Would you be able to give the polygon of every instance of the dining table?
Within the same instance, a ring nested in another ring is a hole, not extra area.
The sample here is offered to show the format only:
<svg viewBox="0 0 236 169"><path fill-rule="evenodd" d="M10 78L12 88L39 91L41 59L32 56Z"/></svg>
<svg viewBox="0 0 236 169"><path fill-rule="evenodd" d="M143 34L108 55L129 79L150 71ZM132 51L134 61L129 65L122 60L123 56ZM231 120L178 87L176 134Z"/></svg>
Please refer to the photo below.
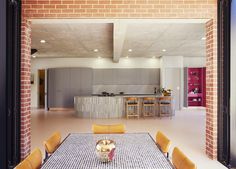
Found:
<svg viewBox="0 0 236 169"><path fill-rule="evenodd" d="M103 134L81 133L70 133L64 140L54 153L43 163L41 169L175 169L167 157L162 152L157 145L149 133L136 133L114 134ZM113 160L109 162L103 162L99 161L96 155L96 142L102 139L109 139L114 140L116 144L115 155Z"/></svg>

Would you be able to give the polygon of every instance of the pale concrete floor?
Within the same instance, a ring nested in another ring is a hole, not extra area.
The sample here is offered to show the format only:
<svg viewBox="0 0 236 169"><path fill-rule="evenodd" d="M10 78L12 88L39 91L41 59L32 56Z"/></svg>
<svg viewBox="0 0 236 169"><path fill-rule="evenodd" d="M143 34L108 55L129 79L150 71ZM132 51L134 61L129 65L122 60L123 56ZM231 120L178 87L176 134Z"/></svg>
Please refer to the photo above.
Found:
<svg viewBox="0 0 236 169"><path fill-rule="evenodd" d="M140 119L128 119L130 120L122 119L82 119L75 117L73 111L52 111L46 112L43 110L32 110L32 148L38 147L42 150L44 150L42 143L45 138L49 137L52 132L57 131L61 131L63 138L67 136L70 133L76 132L89 133L91 132L91 125L94 123L104 124L123 123L126 125L127 132L149 132L155 139L155 135L158 130L163 131L172 141L172 148L170 152L172 152L173 147L177 146L183 150L185 154L189 156L189 158L197 164L198 169L224 169L225 167L218 162L210 159L205 155L205 109L184 109L184 110L176 112L176 116L171 119L170 118Z"/></svg>

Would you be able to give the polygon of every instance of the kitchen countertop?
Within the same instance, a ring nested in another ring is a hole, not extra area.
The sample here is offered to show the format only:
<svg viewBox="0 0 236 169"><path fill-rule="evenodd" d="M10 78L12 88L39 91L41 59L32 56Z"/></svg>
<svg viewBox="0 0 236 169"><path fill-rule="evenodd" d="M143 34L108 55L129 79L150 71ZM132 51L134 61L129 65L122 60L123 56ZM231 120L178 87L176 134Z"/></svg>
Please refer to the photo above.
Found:
<svg viewBox="0 0 236 169"><path fill-rule="evenodd" d="M116 94L113 96L105 96L98 94L91 94L93 95L83 96L74 96L77 97L165 97L159 94L127 94L119 95L121 94Z"/></svg>

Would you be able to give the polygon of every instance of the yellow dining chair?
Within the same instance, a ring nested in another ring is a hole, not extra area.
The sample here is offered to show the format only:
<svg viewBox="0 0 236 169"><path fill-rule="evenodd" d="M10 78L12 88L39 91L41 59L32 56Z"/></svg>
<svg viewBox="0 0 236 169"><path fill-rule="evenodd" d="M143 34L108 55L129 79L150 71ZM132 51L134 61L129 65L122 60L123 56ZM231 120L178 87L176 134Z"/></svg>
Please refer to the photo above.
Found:
<svg viewBox="0 0 236 169"><path fill-rule="evenodd" d="M52 134L52 136L45 141L43 142L45 149L45 159L44 159L45 161L48 157L48 155L52 154L58 147L60 145L61 141L61 134L58 132L56 132Z"/></svg>
<svg viewBox="0 0 236 169"><path fill-rule="evenodd" d="M31 169L40 169L42 162L42 154L39 148L35 148L32 152L25 160L29 162L31 166Z"/></svg>
<svg viewBox="0 0 236 169"><path fill-rule="evenodd" d="M160 148L162 152L167 154L167 159L169 156L169 151L171 143L171 141L160 131L158 131L156 135L156 142Z"/></svg>
<svg viewBox="0 0 236 169"><path fill-rule="evenodd" d="M25 159L26 160L24 160L15 167L15 169L32 169L31 165L29 161Z"/></svg>
<svg viewBox="0 0 236 169"><path fill-rule="evenodd" d="M175 147L172 154L172 162L175 168L178 169L197 169L196 165L182 152L179 148Z"/></svg>
<svg viewBox="0 0 236 169"><path fill-rule="evenodd" d="M121 134L125 133L125 126L124 124L108 125L103 125L93 124L92 126L92 130L94 134Z"/></svg>

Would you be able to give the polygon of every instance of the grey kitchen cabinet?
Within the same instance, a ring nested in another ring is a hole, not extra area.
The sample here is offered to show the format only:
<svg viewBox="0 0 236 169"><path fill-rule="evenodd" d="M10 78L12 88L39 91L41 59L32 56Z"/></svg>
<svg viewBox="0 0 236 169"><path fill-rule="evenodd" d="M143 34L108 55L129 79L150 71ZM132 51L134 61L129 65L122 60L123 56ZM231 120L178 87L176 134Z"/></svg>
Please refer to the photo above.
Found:
<svg viewBox="0 0 236 169"><path fill-rule="evenodd" d="M93 72L93 84L96 85L113 85L115 84L114 79L114 70L116 69L94 69Z"/></svg>
<svg viewBox="0 0 236 169"><path fill-rule="evenodd" d="M84 96L85 95L91 95L92 93L92 89L93 77L93 73L91 68L81 68L80 71L80 95Z"/></svg>
<svg viewBox="0 0 236 169"><path fill-rule="evenodd" d="M55 68L53 69L49 69L48 72L48 107L51 108L62 108L73 107L74 103L73 105L74 96L87 95L91 95L92 93L92 77L93 79L92 69L88 68Z"/></svg>
<svg viewBox="0 0 236 169"><path fill-rule="evenodd" d="M116 80L117 84L122 85L137 85L138 83L138 74L137 69L116 69L117 73L116 74Z"/></svg>
<svg viewBox="0 0 236 169"><path fill-rule="evenodd" d="M125 69L94 69L93 76L93 84L96 85L156 85L160 84L160 69L153 69L133 68L127 69L129 68Z"/></svg>
<svg viewBox="0 0 236 169"><path fill-rule="evenodd" d="M155 85L160 84L160 70L158 69L140 69L136 72L138 72L138 80L139 80L138 84L143 85Z"/></svg>
<svg viewBox="0 0 236 169"><path fill-rule="evenodd" d="M48 101L49 107L67 107L69 102L69 98L70 88L69 86L70 74L69 70L65 68L61 68L63 69L53 69L48 71Z"/></svg>
<svg viewBox="0 0 236 169"><path fill-rule="evenodd" d="M114 81L114 76L113 72L114 74L114 69L103 69L102 73L102 77L103 79L102 80L104 85L114 85L115 84Z"/></svg>
<svg viewBox="0 0 236 169"><path fill-rule="evenodd" d="M149 72L150 72L149 75L149 84L152 85L159 84L160 80L160 73L159 69L150 69Z"/></svg>
<svg viewBox="0 0 236 169"><path fill-rule="evenodd" d="M70 71L71 81L70 85L71 91L70 90L71 95L76 95L74 96L80 95L81 91L80 93L81 83L80 85L81 81L81 77L80 79L81 75L80 68L71 68Z"/></svg>
<svg viewBox="0 0 236 169"><path fill-rule="evenodd" d="M55 93L56 89L55 91L55 71L56 70L52 69L47 71L48 72L47 79L48 77L47 83L48 81L48 87L47 85L48 92L47 90L48 96L47 94L48 100L47 98L48 102L48 107L52 107L55 103L54 104Z"/></svg>
<svg viewBox="0 0 236 169"><path fill-rule="evenodd" d="M103 70L105 69L94 69L93 72L93 84L95 85L99 85L103 84Z"/></svg>
<svg viewBox="0 0 236 169"><path fill-rule="evenodd" d="M148 80L149 82L149 73L148 69L139 69L138 72L139 78L139 82L137 82L141 85L145 85L149 83Z"/></svg>

